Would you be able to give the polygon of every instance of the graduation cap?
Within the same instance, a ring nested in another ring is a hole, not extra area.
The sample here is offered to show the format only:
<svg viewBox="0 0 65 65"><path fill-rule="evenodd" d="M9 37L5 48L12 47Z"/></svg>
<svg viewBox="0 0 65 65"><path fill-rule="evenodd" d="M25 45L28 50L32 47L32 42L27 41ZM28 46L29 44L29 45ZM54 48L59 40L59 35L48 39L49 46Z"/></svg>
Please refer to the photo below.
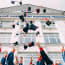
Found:
<svg viewBox="0 0 65 65"><path fill-rule="evenodd" d="M28 7L28 11L31 11L31 7Z"/></svg>
<svg viewBox="0 0 65 65"><path fill-rule="evenodd" d="M14 44L13 42L14 46L18 45L18 44L17 40Z"/></svg>
<svg viewBox="0 0 65 65"><path fill-rule="evenodd" d="M37 28L38 27L33 24L31 24L30 27L30 29L35 31Z"/></svg>
<svg viewBox="0 0 65 65"><path fill-rule="evenodd" d="M13 23L12 28L15 28L15 25Z"/></svg>
<svg viewBox="0 0 65 65"><path fill-rule="evenodd" d="M34 46L34 42L30 42L29 44L29 48L30 47Z"/></svg>
<svg viewBox="0 0 65 65"><path fill-rule="evenodd" d="M36 9L36 13L40 13L40 9Z"/></svg>
<svg viewBox="0 0 65 65"><path fill-rule="evenodd" d="M23 28L23 30L26 34L28 32L29 28L29 24L27 22L26 27Z"/></svg>
<svg viewBox="0 0 65 65"><path fill-rule="evenodd" d="M23 23L24 21L24 16L22 15L18 17L20 18L20 21L21 19Z"/></svg>
<svg viewBox="0 0 65 65"><path fill-rule="evenodd" d="M40 34L39 30L37 33L36 31L36 36Z"/></svg>
<svg viewBox="0 0 65 65"><path fill-rule="evenodd" d="M52 22L48 20L46 23L49 27L51 23Z"/></svg>
<svg viewBox="0 0 65 65"><path fill-rule="evenodd" d="M5 65L6 59L5 57L2 57L1 62L2 65Z"/></svg>
<svg viewBox="0 0 65 65"><path fill-rule="evenodd" d="M24 44L24 49L27 49L28 48L27 44Z"/></svg>
<svg viewBox="0 0 65 65"><path fill-rule="evenodd" d="M15 35L20 35L18 33Z"/></svg>
<svg viewBox="0 0 65 65"><path fill-rule="evenodd" d="M46 13L46 9L43 9L43 13Z"/></svg>
<svg viewBox="0 0 65 65"><path fill-rule="evenodd" d="M15 1L11 1L12 4L15 4Z"/></svg>
<svg viewBox="0 0 65 65"><path fill-rule="evenodd" d="M19 2L20 5L22 5L22 2Z"/></svg>
<svg viewBox="0 0 65 65"><path fill-rule="evenodd" d="M30 21L30 24L34 23L32 22L34 21Z"/></svg>

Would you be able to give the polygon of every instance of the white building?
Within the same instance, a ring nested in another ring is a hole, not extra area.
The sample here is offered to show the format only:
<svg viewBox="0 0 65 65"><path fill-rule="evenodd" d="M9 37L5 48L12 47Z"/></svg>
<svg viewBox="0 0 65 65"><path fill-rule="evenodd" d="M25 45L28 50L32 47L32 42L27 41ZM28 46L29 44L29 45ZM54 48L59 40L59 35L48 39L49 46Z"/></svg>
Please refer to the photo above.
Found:
<svg viewBox="0 0 65 65"><path fill-rule="evenodd" d="M38 23L40 23L39 27L41 24L40 31L42 31L40 35L40 38L37 38L35 32L33 31L29 31L29 32L24 38L24 33L21 32L20 35L20 43L22 44L18 45L18 50L17 54L19 57L20 59L20 56L23 56L24 65L30 62L30 57L33 56L33 61L34 59L33 63L36 63L37 59L37 52L39 51L37 47L37 46L32 47L27 49L28 50L24 50L23 47L24 43L28 43L32 41L36 42L39 41L41 45L42 46L43 46L51 59L55 62L57 60L58 60L62 63L64 63L62 57L61 48L62 50L62 45L64 45L65 43L65 28L64 30L65 24L65 12L63 11L61 11L57 10L44 7L32 5L30 4L24 4L26 5L18 6L11 7L5 8L1 8L0 11L0 43L2 43L2 47L3 51L5 50L10 51L11 49L11 44L10 42L12 34L12 29L13 31L12 25L14 22L14 20L19 20L18 16L23 14L23 12L27 11L28 7L31 7L31 11L34 13L28 13L27 17L25 18L27 21L28 22L31 20L35 21L33 22L38 21ZM48 18L49 20L49 17L52 22L53 23L49 26L45 24L46 22L45 23L45 18ZM35 9L36 9L38 8L40 9L40 13L39 14L35 13ZM25 23L26 22L21 22L21 29L22 29ZM2 57L4 54L5 53L0 53L0 57ZM44 9L46 9L46 13L43 12Z"/></svg>

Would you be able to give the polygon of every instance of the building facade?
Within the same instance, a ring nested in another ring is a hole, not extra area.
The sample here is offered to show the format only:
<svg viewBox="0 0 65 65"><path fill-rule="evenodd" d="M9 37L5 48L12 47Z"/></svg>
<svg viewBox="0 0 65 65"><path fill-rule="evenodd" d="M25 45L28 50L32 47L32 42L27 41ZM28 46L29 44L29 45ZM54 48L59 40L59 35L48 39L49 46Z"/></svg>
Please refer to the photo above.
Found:
<svg viewBox="0 0 65 65"><path fill-rule="evenodd" d="M61 53L62 45L65 45L65 28L64 30L65 24L65 15L64 11L61 11L57 10L44 7L40 6L37 6L29 4L26 4L21 6L17 6L6 8L1 8L0 11L0 43L2 43L2 48L3 52L5 50L9 51L13 48L11 48L11 42L10 44L13 29L12 26L15 20L19 20L19 15L23 15L23 13L27 11L28 7L31 7L31 12L33 13L28 13L26 17L25 18L25 19L28 23L32 20L41 28L39 29L40 33L40 37L36 37L36 33L33 31L29 31L27 35L25 37L23 32L20 32L20 38L19 36L20 43L17 47L16 45L16 49L18 49L16 53L18 56L20 60L21 55L22 57L23 55L23 65L29 64L31 56L33 56L33 63L36 64L37 58L37 52L39 52L39 51L36 45L33 47L29 48L26 50L23 49L23 45L26 43L28 43L34 41L35 43L39 41L41 45L45 50L49 57L55 62L57 60L59 60L63 65L64 63L62 57L62 51ZM52 22L50 26L46 25L46 23L45 18L50 19ZM21 26L20 30L23 29L24 26L26 22L20 22L20 26ZM40 13L38 15L35 11L35 9L40 9ZM0 53L0 60L1 58L4 54L5 53ZM45 9L46 9L46 12L42 11ZM37 24L38 23L40 24Z"/></svg>

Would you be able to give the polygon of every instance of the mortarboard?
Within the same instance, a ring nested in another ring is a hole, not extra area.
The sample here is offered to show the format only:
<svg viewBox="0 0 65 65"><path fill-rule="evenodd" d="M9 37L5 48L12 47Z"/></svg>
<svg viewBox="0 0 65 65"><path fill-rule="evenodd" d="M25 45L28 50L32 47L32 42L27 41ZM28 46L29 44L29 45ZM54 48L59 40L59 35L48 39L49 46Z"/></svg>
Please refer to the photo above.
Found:
<svg viewBox="0 0 65 65"><path fill-rule="evenodd" d="M34 46L34 42L30 42L29 44L29 48L30 47Z"/></svg>
<svg viewBox="0 0 65 65"><path fill-rule="evenodd" d="M18 17L20 18L20 21L21 19L23 23L24 21L24 16L22 15Z"/></svg>
<svg viewBox="0 0 65 65"><path fill-rule="evenodd" d="M22 5L22 2L19 2L20 5Z"/></svg>
<svg viewBox="0 0 65 65"><path fill-rule="evenodd" d="M12 28L15 28L15 25L13 23Z"/></svg>
<svg viewBox="0 0 65 65"><path fill-rule="evenodd" d="M24 49L27 49L28 46L26 45L28 44L24 44Z"/></svg>
<svg viewBox="0 0 65 65"><path fill-rule="evenodd" d="M11 1L12 4L15 4L15 1Z"/></svg>
<svg viewBox="0 0 65 65"><path fill-rule="evenodd" d="M40 34L40 32L38 30L36 33L36 36Z"/></svg>
<svg viewBox="0 0 65 65"><path fill-rule="evenodd" d="M48 20L46 23L49 27L51 23L52 22Z"/></svg>
<svg viewBox="0 0 65 65"><path fill-rule="evenodd" d="M31 24L30 27L30 29L35 31L37 28L38 27L33 24Z"/></svg>
<svg viewBox="0 0 65 65"><path fill-rule="evenodd" d="M31 11L31 7L28 7L28 11Z"/></svg>
<svg viewBox="0 0 65 65"><path fill-rule="evenodd" d="M46 13L46 9L43 9L43 13Z"/></svg>
<svg viewBox="0 0 65 65"><path fill-rule="evenodd" d="M14 46L18 45L18 44L17 40L14 44L13 42Z"/></svg>
<svg viewBox="0 0 65 65"><path fill-rule="evenodd" d="M28 33L29 28L29 24L27 22L26 27L23 28L23 31L26 33Z"/></svg>

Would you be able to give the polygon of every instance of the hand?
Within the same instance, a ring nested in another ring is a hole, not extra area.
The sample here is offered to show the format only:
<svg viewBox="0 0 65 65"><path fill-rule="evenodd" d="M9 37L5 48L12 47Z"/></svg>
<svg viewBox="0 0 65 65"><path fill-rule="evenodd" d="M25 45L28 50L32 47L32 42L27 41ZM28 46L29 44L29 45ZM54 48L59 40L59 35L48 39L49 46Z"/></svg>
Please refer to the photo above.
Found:
<svg viewBox="0 0 65 65"><path fill-rule="evenodd" d="M41 47L39 42L36 43L37 45L39 49Z"/></svg>

